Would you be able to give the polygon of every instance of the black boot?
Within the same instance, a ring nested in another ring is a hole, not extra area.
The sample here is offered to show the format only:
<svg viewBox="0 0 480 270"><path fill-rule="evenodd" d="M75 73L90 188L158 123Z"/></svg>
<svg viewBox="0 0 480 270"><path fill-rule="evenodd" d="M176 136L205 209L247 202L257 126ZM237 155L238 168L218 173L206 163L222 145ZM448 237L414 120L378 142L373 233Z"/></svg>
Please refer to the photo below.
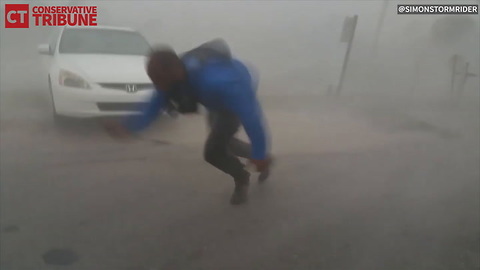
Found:
<svg viewBox="0 0 480 270"><path fill-rule="evenodd" d="M250 175L237 179L235 179L235 188L230 200L231 205L239 205L247 202L248 198L249 178Z"/></svg>

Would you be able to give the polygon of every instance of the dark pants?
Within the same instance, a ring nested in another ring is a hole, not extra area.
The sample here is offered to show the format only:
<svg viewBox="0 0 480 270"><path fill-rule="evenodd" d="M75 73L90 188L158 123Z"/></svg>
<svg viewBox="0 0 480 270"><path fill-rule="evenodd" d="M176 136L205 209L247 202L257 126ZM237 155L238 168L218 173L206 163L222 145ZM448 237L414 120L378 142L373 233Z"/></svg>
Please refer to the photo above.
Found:
<svg viewBox="0 0 480 270"><path fill-rule="evenodd" d="M208 122L210 130L205 146L204 153L204 157L206 161L223 172L232 176L236 180L241 180L246 178L250 174L245 169L245 165L240 161L238 157L247 158L251 157L251 145L234 137L240 127L240 122L238 118L231 113L223 111L209 111L208 116Z"/></svg>

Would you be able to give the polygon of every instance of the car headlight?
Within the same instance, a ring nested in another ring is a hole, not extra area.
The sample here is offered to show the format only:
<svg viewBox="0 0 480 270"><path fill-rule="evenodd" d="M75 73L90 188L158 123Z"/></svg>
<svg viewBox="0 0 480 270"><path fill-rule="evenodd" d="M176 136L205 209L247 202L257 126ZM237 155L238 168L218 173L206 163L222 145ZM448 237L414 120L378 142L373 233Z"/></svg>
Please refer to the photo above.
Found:
<svg viewBox="0 0 480 270"><path fill-rule="evenodd" d="M61 68L59 75L59 84L63 86L72 87L76 88L89 89L91 88L87 81L80 76L72 72L62 69Z"/></svg>

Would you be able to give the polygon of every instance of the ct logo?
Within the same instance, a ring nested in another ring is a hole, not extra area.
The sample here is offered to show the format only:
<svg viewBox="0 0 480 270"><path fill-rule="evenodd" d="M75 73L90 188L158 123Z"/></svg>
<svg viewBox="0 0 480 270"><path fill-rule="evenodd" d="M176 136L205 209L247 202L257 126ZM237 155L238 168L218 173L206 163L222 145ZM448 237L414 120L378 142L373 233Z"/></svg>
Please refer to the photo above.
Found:
<svg viewBox="0 0 480 270"><path fill-rule="evenodd" d="M5 28L29 28L29 4L6 4L5 7Z"/></svg>

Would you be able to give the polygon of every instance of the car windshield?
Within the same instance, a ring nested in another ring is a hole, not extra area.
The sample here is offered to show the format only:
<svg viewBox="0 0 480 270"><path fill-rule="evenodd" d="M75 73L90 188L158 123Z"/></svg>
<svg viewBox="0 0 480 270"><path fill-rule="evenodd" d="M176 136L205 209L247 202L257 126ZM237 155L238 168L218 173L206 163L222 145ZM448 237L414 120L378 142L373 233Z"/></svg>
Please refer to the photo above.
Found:
<svg viewBox="0 0 480 270"><path fill-rule="evenodd" d="M143 36L137 32L107 29L65 29L62 36L59 48L59 53L68 54L109 54L132 55L146 55L151 47Z"/></svg>

